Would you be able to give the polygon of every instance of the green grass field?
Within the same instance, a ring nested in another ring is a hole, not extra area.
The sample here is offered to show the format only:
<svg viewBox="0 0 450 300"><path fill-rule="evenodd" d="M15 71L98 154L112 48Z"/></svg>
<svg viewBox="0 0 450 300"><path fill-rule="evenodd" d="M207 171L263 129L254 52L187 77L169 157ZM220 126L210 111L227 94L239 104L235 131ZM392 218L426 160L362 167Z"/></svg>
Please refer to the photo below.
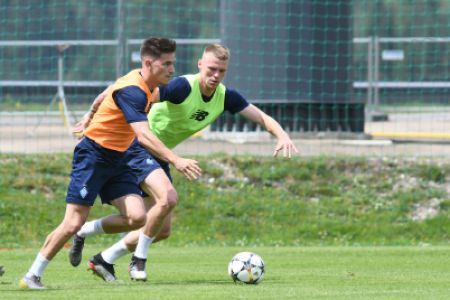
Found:
<svg viewBox="0 0 450 300"><path fill-rule="evenodd" d="M42 291L20 290L17 283L34 258L38 249L0 250L0 262L6 267L6 273L0 279L0 299L185 299L215 299L342 299L450 299L449 255L450 247L269 247L247 248L225 247L167 247L162 243L151 248L149 256L149 281L142 283L133 282L128 278L127 269L128 258L119 259L116 269L119 281L115 283L106 283L86 270L85 262L78 268L71 267L67 258L67 250L63 250L48 267L42 280L49 289ZM227 274L227 263L234 254L244 249L256 252L262 256L266 265L266 275L262 283L258 285L234 284ZM85 251L84 261L99 250L89 247Z"/></svg>
<svg viewBox="0 0 450 300"><path fill-rule="evenodd" d="M145 283L130 282L127 272L128 259L119 259L116 269L120 282L108 285L85 270L88 257L117 241L117 235L102 235L88 239L83 265L77 269L69 265L66 250L61 251L44 273L43 282L49 289L42 291L26 291L18 289L18 282L31 265L47 234L57 226L64 213L64 197L70 171L71 156L67 154L37 155L0 154L0 250L0 265L5 266L6 272L0 279L0 299L214 299L450 299L450 202L448 186L450 175L450 163L443 160L331 157L298 158L287 160L258 157L236 156L232 158L217 156L198 158L205 172L199 182L189 182L174 171L175 182L180 198L174 214L173 231L170 239L152 246L149 253L149 281ZM262 256L266 264L266 277L259 286L235 285L227 275L227 265L232 256L241 251L254 251ZM115 213L114 208L100 206L97 202L89 219ZM415 219L420 209L434 210L435 214Z"/></svg>

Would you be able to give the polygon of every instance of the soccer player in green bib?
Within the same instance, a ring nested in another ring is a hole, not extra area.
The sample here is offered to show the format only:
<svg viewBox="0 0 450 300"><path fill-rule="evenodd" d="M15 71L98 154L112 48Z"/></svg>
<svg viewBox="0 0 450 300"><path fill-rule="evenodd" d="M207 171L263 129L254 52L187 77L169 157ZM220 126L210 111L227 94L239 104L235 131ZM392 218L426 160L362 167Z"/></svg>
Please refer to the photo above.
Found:
<svg viewBox="0 0 450 300"><path fill-rule="evenodd" d="M278 140L272 156L277 156L281 151L285 157L290 158L297 150L289 136L282 128L279 123L255 106L251 104L237 91L226 87L221 83L227 72L230 54L229 49L220 44L210 44L205 48L202 56L198 63L199 73L191 75L185 75L172 79L167 85L159 87L159 93L155 93L155 103L152 107L148 116L150 129L168 148L172 149L180 143L214 122L225 110L233 114L238 113L245 118L260 125ZM129 233L111 247L98 254L102 256L104 265L99 267L106 270L113 270L112 265L113 261L129 253L134 252L129 269L130 279L145 281L147 277L145 267L148 249L151 243L162 240L169 237L171 229L171 214L177 200L177 195L173 193L170 200L157 199L152 191L145 187L147 180L154 168L145 165L145 161L141 152L146 150L142 147L130 147L129 164L135 172L143 191L150 196L145 198L148 207L147 222L143 228ZM74 238L74 243L69 254L72 265L77 266L80 261L85 238L95 234L102 233L101 226L101 219L86 223ZM74 132L82 131L89 123L90 113L74 128ZM159 160L155 157L156 161L171 180L170 170L167 163ZM102 95L98 95L91 109L95 111L102 99Z"/></svg>

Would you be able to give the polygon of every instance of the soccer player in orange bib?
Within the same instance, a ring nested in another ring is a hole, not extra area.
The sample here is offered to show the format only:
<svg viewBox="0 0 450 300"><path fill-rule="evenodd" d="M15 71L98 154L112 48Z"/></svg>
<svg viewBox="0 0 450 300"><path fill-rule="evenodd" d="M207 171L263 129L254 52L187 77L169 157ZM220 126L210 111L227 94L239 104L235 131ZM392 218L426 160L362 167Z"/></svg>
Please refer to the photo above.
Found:
<svg viewBox="0 0 450 300"><path fill-rule="evenodd" d="M113 233L124 232L141 228L146 222L146 211L136 177L131 168L127 165L126 152L136 138L143 147L164 161L171 164L189 178L196 178L201 172L196 161L179 157L169 149L149 130L147 115L152 103L152 92L158 85L167 84L174 72L176 42L170 39L162 38L148 38L141 46L142 68L130 72L116 81L109 90L94 116L89 127L85 132L85 136L74 149L71 177L66 198L67 205L64 218L57 228L48 235L34 262L19 284L21 288L42 289L41 276L48 264L70 238L78 231L85 222L98 194L102 202L113 205L118 209L120 214L109 216L108 228L103 228L105 233ZM98 274L110 274L100 266L98 270L94 264L93 270Z"/></svg>

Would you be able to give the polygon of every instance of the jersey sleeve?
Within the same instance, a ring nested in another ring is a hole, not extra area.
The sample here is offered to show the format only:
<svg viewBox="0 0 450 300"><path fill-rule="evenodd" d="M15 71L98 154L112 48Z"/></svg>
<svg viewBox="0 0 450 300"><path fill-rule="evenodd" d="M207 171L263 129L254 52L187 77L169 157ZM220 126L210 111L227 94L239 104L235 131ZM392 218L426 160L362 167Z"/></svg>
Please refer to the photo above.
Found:
<svg viewBox="0 0 450 300"><path fill-rule="evenodd" d="M122 110L125 117L128 123L132 123L136 122L147 121L147 114L145 111L147 104L147 97L144 91L142 91L139 87L135 86L129 86L114 92L113 98L118 107Z"/></svg>
<svg viewBox="0 0 450 300"><path fill-rule="evenodd" d="M249 105L249 102L238 92L236 90L227 88L225 92L224 106L224 110L229 112L233 114L238 113L244 109Z"/></svg>
<svg viewBox="0 0 450 300"><path fill-rule="evenodd" d="M191 91L190 85L187 79L183 77L177 77L173 79L167 84L163 86L159 86L160 96L160 101L168 101L175 104L179 104L183 102L189 95Z"/></svg>

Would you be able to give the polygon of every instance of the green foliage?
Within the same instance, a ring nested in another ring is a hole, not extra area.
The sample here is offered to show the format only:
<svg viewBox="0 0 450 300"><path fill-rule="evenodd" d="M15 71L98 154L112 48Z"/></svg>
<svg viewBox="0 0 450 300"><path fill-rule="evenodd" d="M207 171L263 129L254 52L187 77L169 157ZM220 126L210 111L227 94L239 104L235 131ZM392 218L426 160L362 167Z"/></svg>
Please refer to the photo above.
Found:
<svg viewBox="0 0 450 300"><path fill-rule="evenodd" d="M423 164L420 164L416 166L415 165L413 170L411 170L412 174L413 174L420 178L424 180L437 182L440 183L445 182L447 175L449 172L449 168L448 166L444 166Z"/></svg>
<svg viewBox="0 0 450 300"><path fill-rule="evenodd" d="M446 229L450 224L450 202L446 185L450 165L444 161L404 160L394 158L312 157L287 160L280 158L218 155L198 158L204 171L203 177L196 182L188 182L179 172L173 171L174 183L179 195L179 202L174 212L171 238L166 241L169 245L257 245L261 246L324 245L387 245L446 244L450 241L450 233ZM9 247L40 245L48 233L62 220L65 204L65 194L69 178L71 157L67 154L37 155L22 155L0 154L1 175L0 180L0 244ZM115 212L114 208L97 203L92 211L91 218L98 218ZM93 238L93 243L108 244L117 239L117 235L103 235ZM434 215L420 215L421 210L436 210Z"/></svg>
<svg viewBox="0 0 450 300"><path fill-rule="evenodd" d="M0 181L0 233L0 245L14 247L23 246L40 245L46 235L57 226L64 216L65 204L65 195L71 169L71 156L67 154L21 155L0 154L0 166L1 170ZM104 211L94 210L92 217L99 217L106 213L114 212L109 207Z"/></svg>

